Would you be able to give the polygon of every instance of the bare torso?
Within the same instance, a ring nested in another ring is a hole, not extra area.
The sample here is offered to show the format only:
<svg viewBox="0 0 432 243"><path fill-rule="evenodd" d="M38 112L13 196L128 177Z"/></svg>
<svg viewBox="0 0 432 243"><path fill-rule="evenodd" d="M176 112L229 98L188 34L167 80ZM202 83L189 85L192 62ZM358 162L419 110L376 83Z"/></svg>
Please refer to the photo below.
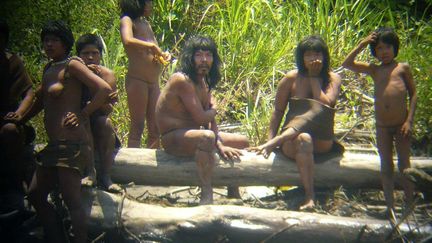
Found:
<svg viewBox="0 0 432 243"><path fill-rule="evenodd" d="M44 111L44 123L48 137L50 141L64 140L75 141L89 142L88 134L86 129L87 123L80 123L78 127L72 128L66 128L63 126L63 122L68 112L72 112L80 115L81 107L82 83L78 80L72 78L64 79L65 63L57 66L53 66L47 69L43 76L42 87Z"/></svg>
<svg viewBox="0 0 432 243"><path fill-rule="evenodd" d="M190 85L194 89L194 94L190 94L196 96L200 102L204 110L208 109L209 105L208 87L204 84L196 85L186 76L180 73L176 73L167 83L158 100L156 107L156 120L159 130L162 135L177 129L199 129L203 124L199 124L193 119L191 114L187 110L179 95L180 89L176 88L180 85Z"/></svg>
<svg viewBox="0 0 432 243"><path fill-rule="evenodd" d="M149 49L141 49L130 47L132 48L126 48L126 53L128 57L129 62L128 69L128 75L132 78L139 79L151 83L157 83L161 70L161 65L158 63L153 61L154 57L153 52ZM133 21L133 34L134 38L153 43L157 45L157 41L154 34L149 22L143 18L139 18Z"/></svg>
<svg viewBox="0 0 432 243"><path fill-rule="evenodd" d="M403 64L398 63L394 63L387 66L377 66L371 76L373 78L375 86L375 110L377 125L382 126L398 126L403 124L407 117L407 90L406 83L403 78L404 75Z"/></svg>

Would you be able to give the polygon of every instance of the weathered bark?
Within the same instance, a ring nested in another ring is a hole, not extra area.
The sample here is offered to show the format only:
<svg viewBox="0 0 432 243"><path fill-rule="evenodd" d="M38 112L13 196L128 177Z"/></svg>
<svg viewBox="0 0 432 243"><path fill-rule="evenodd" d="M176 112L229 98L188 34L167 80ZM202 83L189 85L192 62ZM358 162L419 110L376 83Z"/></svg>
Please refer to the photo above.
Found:
<svg viewBox="0 0 432 243"><path fill-rule="evenodd" d="M85 200L92 205L89 223L91 231L95 235L101 232L128 232L127 236L142 240L153 240L159 242L263 242L263 240L271 238L268 242L384 242L386 238L393 231L388 221L380 220L360 219L332 216L310 213L261 209L237 206L218 205L184 208L164 207L156 205L144 204L116 195L94 190L86 195ZM417 226L411 224L410 239L419 239L432 234L431 226L423 226L416 230L411 230ZM407 224L401 224L400 230L402 234L410 231Z"/></svg>
<svg viewBox="0 0 432 243"><path fill-rule="evenodd" d="M150 185L167 185L186 186L200 185L195 163L193 158L181 158L170 155L161 150L141 149L129 149L120 149L116 157L112 172L112 176L115 181L126 183L133 181L137 184ZM274 153L267 159L245 150L240 162L232 164L221 162L214 168L213 185L218 186L230 185L249 186L259 185L268 186L291 185L300 185L299 174L295 162L288 159L280 153ZM342 185L348 188L381 188L380 175L380 163L378 155L358 154L346 152L343 157L328 155L316 158L315 173L315 187L336 187ZM427 170L432 170L432 160L424 158L411 158L412 167ZM401 174L397 173L395 179L399 180Z"/></svg>

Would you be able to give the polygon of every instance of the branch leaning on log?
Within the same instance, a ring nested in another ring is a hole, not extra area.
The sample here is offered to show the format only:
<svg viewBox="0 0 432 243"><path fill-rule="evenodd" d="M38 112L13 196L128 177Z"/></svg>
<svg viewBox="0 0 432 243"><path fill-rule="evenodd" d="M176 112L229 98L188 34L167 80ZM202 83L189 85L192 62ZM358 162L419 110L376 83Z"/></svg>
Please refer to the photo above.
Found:
<svg viewBox="0 0 432 243"><path fill-rule="evenodd" d="M166 186L170 185L181 186L198 186L200 183L193 158L172 156L160 150L125 148L120 150L115 158L115 163L112 170L112 176L115 181L122 183L134 182L143 185L157 185ZM257 185L266 186L301 185L297 168L295 162L288 159L280 153L272 153L268 159L254 153L244 151L240 162L232 164L224 163L221 159L214 170L212 181L214 186L236 185L241 186L253 186ZM360 154L345 152L343 156L326 155L316 158L315 171L315 187L337 187L341 185L347 188L381 188L380 175L380 161L378 155ZM432 170L432 160L428 158L418 158L412 157L411 162L412 167L425 170ZM395 176L396 183L401 178L398 172Z"/></svg>

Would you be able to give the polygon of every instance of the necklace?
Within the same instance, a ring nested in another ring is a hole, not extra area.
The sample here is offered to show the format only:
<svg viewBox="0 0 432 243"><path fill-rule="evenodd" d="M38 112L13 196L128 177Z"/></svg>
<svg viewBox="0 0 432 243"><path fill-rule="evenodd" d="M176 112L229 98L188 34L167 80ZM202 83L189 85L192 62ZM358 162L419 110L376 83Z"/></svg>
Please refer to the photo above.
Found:
<svg viewBox="0 0 432 243"><path fill-rule="evenodd" d="M70 59L68 58L65 59L61 61L53 62L52 61L51 66L55 66L64 64Z"/></svg>

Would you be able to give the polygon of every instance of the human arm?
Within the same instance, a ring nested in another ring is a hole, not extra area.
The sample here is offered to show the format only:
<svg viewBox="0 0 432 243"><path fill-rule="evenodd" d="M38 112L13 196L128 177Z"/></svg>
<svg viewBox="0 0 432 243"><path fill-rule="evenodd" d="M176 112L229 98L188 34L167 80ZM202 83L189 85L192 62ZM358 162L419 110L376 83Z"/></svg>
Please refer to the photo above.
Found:
<svg viewBox="0 0 432 243"><path fill-rule="evenodd" d="M372 72L372 65L367 63L355 61L356 56L369 44L375 42L377 39L377 32L373 32L369 35L358 44L358 46L351 51L346 58L343 63L342 66L352 71L357 72L369 74L373 73Z"/></svg>
<svg viewBox="0 0 432 243"><path fill-rule="evenodd" d="M417 101L417 94L416 90L415 83L411 70L408 64L403 64L403 78L405 82L407 89L409 97L409 107L408 114L406 120L402 126L401 129L401 134L406 137L410 135L412 131L412 126L413 124Z"/></svg>
<svg viewBox="0 0 432 243"><path fill-rule="evenodd" d="M82 109L80 114L69 113L66 118L64 124L65 126L70 127L78 126L81 119L87 119L91 114L102 106L107 100L112 90L107 82L95 74L82 63L76 60L71 60L68 65L69 74L73 78L80 81L92 91L93 95L91 101L86 104Z"/></svg>
<svg viewBox="0 0 432 243"><path fill-rule="evenodd" d="M341 78L338 74L331 72L329 75L329 82L328 86L324 92L322 89L322 85L319 78L309 78L310 86L312 91L313 99L317 100L318 101L331 107L334 107L338 98L340 91L341 82Z"/></svg>
<svg viewBox="0 0 432 243"><path fill-rule="evenodd" d="M275 108L271 116L269 127L268 140L273 139L278 133L279 128L287 106L291 93L291 89L294 82L297 76L296 72L291 71L279 82L275 98L274 104Z"/></svg>
<svg viewBox="0 0 432 243"><path fill-rule="evenodd" d="M148 49L152 50L155 55L160 56L166 56L158 46L154 43L138 39L133 36L133 22L131 18L127 16L125 16L121 18L120 25L120 30L122 42L126 49L127 48Z"/></svg>
<svg viewBox="0 0 432 243"><path fill-rule="evenodd" d="M21 123L25 123L35 116L43 110L43 95L42 86L39 86L36 90L33 101L30 105L29 109L25 112L20 120Z"/></svg>
<svg viewBox="0 0 432 243"><path fill-rule="evenodd" d="M34 96L34 92L32 88L30 86L25 92L24 97L16 111L7 113L5 117L4 118L5 120L13 122L20 122L24 114L28 112L29 111L33 103Z"/></svg>

